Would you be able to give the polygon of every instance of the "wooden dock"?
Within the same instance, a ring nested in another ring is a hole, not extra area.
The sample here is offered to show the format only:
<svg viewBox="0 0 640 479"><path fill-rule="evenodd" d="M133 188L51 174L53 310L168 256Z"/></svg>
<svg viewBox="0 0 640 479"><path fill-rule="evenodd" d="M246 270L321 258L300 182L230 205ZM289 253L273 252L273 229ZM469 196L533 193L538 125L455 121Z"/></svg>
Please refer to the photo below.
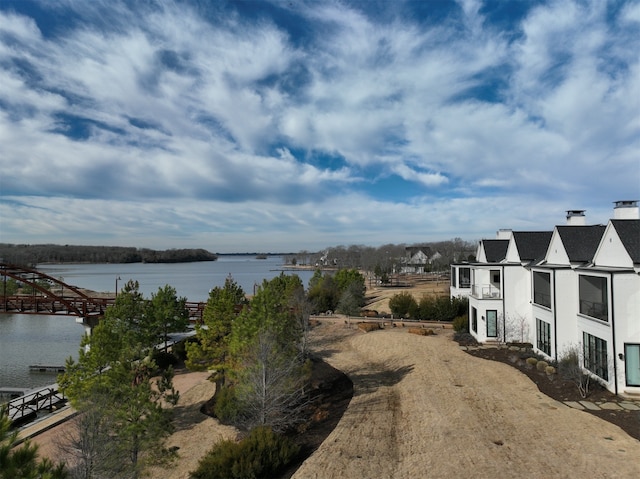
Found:
<svg viewBox="0 0 640 479"><path fill-rule="evenodd" d="M65 366L49 365L30 365L29 367L30 371L35 372L49 372L62 373L66 371L66 370Z"/></svg>
<svg viewBox="0 0 640 479"><path fill-rule="evenodd" d="M66 403L66 397L60 392L57 384L52 385L29 391L24 395L10 401L7 405L6 413L10 420L15 424L30 420L36 417L39 411L44 410L50 412L59 408Z"/></svg>
<svg viewBox="0 0 640 479"><path fill-rule="evenodd" d="M13 398L21 396L27 393L27 392L31 390L27 388L11 387L0 387L0 395L4 395L9 396Z"/></svg>

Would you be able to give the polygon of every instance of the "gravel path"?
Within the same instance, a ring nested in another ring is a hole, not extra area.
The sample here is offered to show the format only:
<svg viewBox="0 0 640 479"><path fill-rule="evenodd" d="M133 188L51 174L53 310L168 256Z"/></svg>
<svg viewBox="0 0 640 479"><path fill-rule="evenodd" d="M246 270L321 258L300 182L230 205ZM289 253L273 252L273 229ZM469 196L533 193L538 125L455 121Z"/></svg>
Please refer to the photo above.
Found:
<svg viewBox="0 0 640 479"><path fill-rule="evenodd" d="M347 329L342 325L321 325L313 331L316 351L332 365L346 373L354 381L354 397L338 426L316 452L307 460L293 477L297 479L328 478L370 479L375 478L431 478L559 477L640 478L640 443L612 424L563 405L543 395L527 377L507 365L472 357L461 351L444 330L439 336L423 337L410 334L400 328L365 334Z"/></svg>

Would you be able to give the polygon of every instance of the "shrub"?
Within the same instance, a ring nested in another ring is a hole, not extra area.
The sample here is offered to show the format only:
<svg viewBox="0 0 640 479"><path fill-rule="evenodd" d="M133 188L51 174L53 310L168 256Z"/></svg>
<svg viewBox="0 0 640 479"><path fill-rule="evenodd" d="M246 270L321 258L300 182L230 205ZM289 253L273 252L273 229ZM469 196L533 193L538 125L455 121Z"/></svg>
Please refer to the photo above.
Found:
<svg viewBox="0 0 640 479"><path fill-rule="evenodd" d="M469 332L469 325L468 314L463 314L465 315L457 316L453 321L453 327L454 331L459 332Z"/></svg>
<svg viewBox="0 0 640 479"><path fill-rule="evenodd" d="M556 374L556 368L552 366L547 366L545 369L545 373L548 375L552 375Z"/></svg>
<svg viewBox="0 0 640 479"><path fill-rule="evenodd" d="M292 440L277 434L267 427L259 427L252 430L248 437L237 443L230 441L222 441L215 445L200 461L196 470L190 474L193 479L236 479L253 478L257 479L274 477L297 456L300 449Z"/></svg>
<svg viewBox="0 0 640 479"><path fill-rule="evenodd" d="M236 397L235 390L232 386L222 386L216 389L214 411L215 416L221 421L227 423L234 423L239 415L239 403Z"/></svg>
<svg viewBox="0 0 640 479"><path fill-rule="evenodd" d="M536 367L538 371L545 371L546 369L549 365L546 361L541 361L543 360L536 362Z"/></svg>
<svg viewBox="0 0 640 479"><path fill-rule="evenodd" d="M179 361L177 357L173 354L168 352L155 350L152 357L158 367L162 370L166 370L169 366L173 366L177 365Z"/></svg>
<svg viewBox="0 0 640 479"><path fill-rule="evenodd" d="M538 359L534 357L529 357L526 359L526 363L530 366L534 366L538 363Z"/></svg>
<svg viewBox="0 0 640 479"><path fill-rule="evenodd" d="M407 317L416 311L418 307L415 298L410 293L406 292L401 292L391 297L389 301L389 307L394 316L399 318L403 318Z"/></svg>
<svg viewBox="0 0 640 479"><path fill-rule="evenodd" d="M468 308L468 298L453 297L445 296L425 296L420 300L417 317L422 320L451 321L460 316L467 314Z"/></svg>
<svg viewBox="0 0 640 479"><path fill-rule="evenodd" d="M476 339L471 333L467 332L455 332L454 335L453 339L460 345L477 345L478 343Z"/></svg>
<svg viewBox="0 0 640 479"><path fill-rule="evenodd" d="M370 323L358 323L358 328L365 332L369 332L379 330L380 328L380 324L376 322L372 322Z"/></svg>
<svg viewBox="0 0 640 479"><path fill-rule="evenodd" d="M569 345L558 360L558 369L559 373L563 378L572 382L575 384L582 398L586 398L590 392L590 376L583 371L582 364L583 358L581 349L579 345Z"/></svg>

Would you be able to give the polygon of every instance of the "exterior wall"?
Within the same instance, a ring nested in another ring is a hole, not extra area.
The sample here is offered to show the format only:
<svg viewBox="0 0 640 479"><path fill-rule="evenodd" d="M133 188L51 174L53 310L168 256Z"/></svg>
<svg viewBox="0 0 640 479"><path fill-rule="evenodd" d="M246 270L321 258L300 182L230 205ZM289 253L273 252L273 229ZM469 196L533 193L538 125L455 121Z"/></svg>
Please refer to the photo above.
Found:
<svg viewBox="0 0 640 479"><path fill-rule="evenodd" d="M575 271L568 269L559 269L555 271L555 277L551 277L555 287L552 291L555 300L552 304L555 312L555 337L554 346L556 351L557 357L561 357L568 347L581 344L582 340L581 335L579 337L576 319L579 310L578 291L578 280Z"/></svg>
<svg viewBox="0 0 640 479"><path fill-rule="evenodd" d="M503 320L504 322L503 329L504 333L503 340L510 342L530 342L532 338L532 332L535 332L535 327L531 327L532 310L531 303L531 274L529 270L519 265L509 265L504 268L503 292L504 302Z"/></svg>
<svg viewBox="0 0 640 479"><path fill-rule="evenodd" d="M500 339L501 331L501 326L500 319L503 309L503 304L502 300L493 300L495 299L483 300L471 297L469 299L469 314L470 322L472 319L471 308L475 307L477 310L477 323L478 327L476 332L470 331L478 342L494 341ZM498 316L498 337L487 337L487 311L492 311L490 310L496 311Z"/></svg>
<svg viewBox="0 0 640 479"><path fill-rule="evenodd" d="M553 232L548 250L547 249L547 254L545 259L547 263L553 264L568 265L570 262L564 246L556 228Z"/></svg>
<svg viewBox="0 0 640 479"><path fill-rule="evenodd" d="M472 269L470 264L457 265L453 264L451 267L451 272L450 297L468 297L471 292L471 287L470 276L469 279L469 286L463 285L460 274L462 268Z"/></svg>
<svg viewBox="0 0 640 479"><path fill-rule="evenodd" d="M548 273L550 278L550 307L543 306L535 303L533 297L533 284L531 287L531 309L532 309L530 326L531 330L531 342L536 352L553 359L557 359L557 338L555 308L556 308L555 281L556 271L552 269L537 268L532 271L538 271ZM550 325L550 354L547 354L538 348L537 323L538 319Z"/></svg>
<svg viewBox="0 0 640 479"><path fill-rule="evenodd" d="M599 249L596 255L596 266L601 265L605 265L611 267L618 267L633 268L633 262L621 241L617 233L611 223L609 223L606 229Z"/></svg>
<svg viewBox="0 0 640 479"><path fill-rule="evenodd" d="M636 274L612 274L614 308L615 350L615 360L619 392L625 393L640 394L640 386L626 386L625 360L620 358L620 354L624 355L624 344L640 344L640 276Z"/></svg>

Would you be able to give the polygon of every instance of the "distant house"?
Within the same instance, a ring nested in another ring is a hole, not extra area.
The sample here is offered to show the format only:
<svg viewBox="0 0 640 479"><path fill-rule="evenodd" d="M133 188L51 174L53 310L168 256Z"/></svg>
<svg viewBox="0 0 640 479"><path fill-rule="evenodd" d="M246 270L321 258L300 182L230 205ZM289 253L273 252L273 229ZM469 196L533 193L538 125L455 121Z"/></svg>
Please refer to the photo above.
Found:
<svg viewBox="0 0 640 479"><path fill-rule="evenodd" d="M434 253L429 246L413 246L405 248L406 256L402 266L401 273L409 273L420 274L428 272L433 261L434 261L441 257L440 253L436 252Z"/></svg>
<svg viewBox="0 0 640 479"><path fill-rule="evenodd" d="M547 232L515 232L500 230L496 239L483 240L478 244L477 262L452 265L451 295L467 294L469 298L469 315L470 331L479 342L504 341L530 341L537 352L556 361L568 347L578 345L582 354L582 366L615 394L640 394L640 216L637 201L620 201L615 203L614 216L606 225L586 226L583 209L567 211L567 223ZM470 287L466 290L467 283L462 281L468 274Z"/></svg>

